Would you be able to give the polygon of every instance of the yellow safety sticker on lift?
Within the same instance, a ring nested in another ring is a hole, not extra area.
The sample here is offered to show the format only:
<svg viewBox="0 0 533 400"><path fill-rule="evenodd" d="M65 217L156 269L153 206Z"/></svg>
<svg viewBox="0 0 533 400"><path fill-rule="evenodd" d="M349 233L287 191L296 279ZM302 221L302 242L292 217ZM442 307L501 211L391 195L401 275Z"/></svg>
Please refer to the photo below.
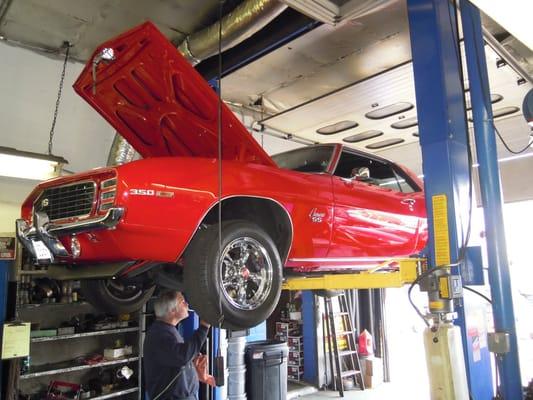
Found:
<svg viewBox="0 0 533 400"><path fill-rule="evenodd" d="M433 214L433 224L435 243L435 260L437 266L446 265L450 265L450 249L449 236L448 223L447 202L447 198L445 194L441 194L432 196Z"/></svg>
<svg viewBox="0 0 533 400"><path fill-rule="evenodd" d="M442 276L444 277L439 277L439 287L440 297L443 298L447 299L451 299L450 292L448 276Z"/></svg>
<svg viewBox="0 0 533 400"><path fill-rule="evenodd" d="M441 301L432 301L428 303L431 310L440 310L444 309L444 303Z"/></svg>

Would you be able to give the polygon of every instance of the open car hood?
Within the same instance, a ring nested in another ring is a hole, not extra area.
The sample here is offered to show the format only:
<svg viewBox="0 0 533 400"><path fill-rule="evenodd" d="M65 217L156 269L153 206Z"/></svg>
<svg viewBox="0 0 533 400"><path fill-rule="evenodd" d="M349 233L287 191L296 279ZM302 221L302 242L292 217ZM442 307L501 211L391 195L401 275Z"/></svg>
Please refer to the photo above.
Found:
<svg viewBox="0 0 533 400"><path fill-rule="evenodd" d="M202 77L152 23L147 22L99 46L91 57L74 85L75 91L89 103L144 157L185 156L218 158L218 96ZM222 159L233 160L275 166L273 161L231 111L222 103L221 117L222 145ZM114 60L101 59L104 49L113 49Z"/></svg>

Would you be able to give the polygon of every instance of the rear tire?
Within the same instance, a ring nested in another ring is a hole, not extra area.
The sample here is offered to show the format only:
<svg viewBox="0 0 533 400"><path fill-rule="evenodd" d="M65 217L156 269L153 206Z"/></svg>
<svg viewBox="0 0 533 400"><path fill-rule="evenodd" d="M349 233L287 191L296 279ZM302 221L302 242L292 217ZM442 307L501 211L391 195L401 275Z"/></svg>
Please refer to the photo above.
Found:
<svg viewBox="0 0 533 400"><path fill-rule="evenodd" d="M282 275L282 263L276 246L267 233L257 225L246 221L228 221L222 223L222 253L219 252L218 225L211 225L198 231L187 251L185 257L184 276L187 298L191 306L203 319L215 326L236 330L249 328L255 326L268 318L278 303L281 291Z"/></svg>
<svg viewBox="0 0 533 400"><path fill-rule="evenodd" d="M114 313L129 313L139 310L149 299L155 290L155 286L146 288L119 282L121 281L110 279L92 279L88 280L81 280L80 284L82 293L87 301L100 311Z"/></svg>

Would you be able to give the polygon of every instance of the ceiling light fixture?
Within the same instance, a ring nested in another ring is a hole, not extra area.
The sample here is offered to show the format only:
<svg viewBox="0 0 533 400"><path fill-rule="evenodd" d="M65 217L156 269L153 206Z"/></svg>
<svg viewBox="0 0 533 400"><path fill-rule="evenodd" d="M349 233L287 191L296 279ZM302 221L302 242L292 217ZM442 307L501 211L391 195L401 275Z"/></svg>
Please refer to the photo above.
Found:
<svg viewBox="0 0 533 400"><path fill-rule="evenodd" d="M22 151L7 147L0 146L0 175L10 177L35 180L44 180L59 176L63 165L69 163L63 158L58 156L41 154L37 153Z"/></svg>
<svg viewBox="0 0 533 400"><path fill-rule="evenodd" d="M52 124L49 134L48 149L48 154L43 154L18 150L13 148L0 146L0 176L25 179L36 180L40 181L56 177L60 175L64 164L68 164L68 161L62 157L53 155L52 152L54 131L57 119L67 64L69 55L70 43L65 41L62 46L65 50L65 55L54 112Z"/></svg>

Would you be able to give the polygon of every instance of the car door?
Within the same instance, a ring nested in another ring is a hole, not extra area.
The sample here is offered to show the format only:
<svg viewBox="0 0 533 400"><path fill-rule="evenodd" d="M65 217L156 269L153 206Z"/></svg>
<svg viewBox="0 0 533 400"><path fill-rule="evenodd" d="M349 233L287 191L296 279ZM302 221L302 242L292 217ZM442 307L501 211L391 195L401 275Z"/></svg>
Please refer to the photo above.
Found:
<svg viewBox="0 0 533 400"><path fill-rule="evenodd" d="M335 260L340 265L352 266L370 261L375 257L380 259L392 257L408 256L413 253L417 245L421 211L420 206L423 202L422 196L409 184L407 176L402 176L402 171L397 169L389 162L359 153L345 150L341 155L333 176L334 207L334 218L331 247L327 257ZM369 176L354 177L353 173L363 168L368 168Z"/></svg>

